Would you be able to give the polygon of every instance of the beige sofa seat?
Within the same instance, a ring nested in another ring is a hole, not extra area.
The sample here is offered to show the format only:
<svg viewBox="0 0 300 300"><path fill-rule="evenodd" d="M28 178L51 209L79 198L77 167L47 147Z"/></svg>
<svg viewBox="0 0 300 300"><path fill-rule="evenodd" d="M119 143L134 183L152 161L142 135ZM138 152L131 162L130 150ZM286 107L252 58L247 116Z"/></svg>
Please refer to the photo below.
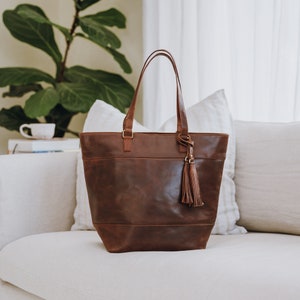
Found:
<svg viewBox="0 0 300 300"><path fill-rule="evenodd" d="M100 299L118 300L123 299L140 300L142 295L143 300L170 299L241 299L245 300L262 299L299 299L300 291L299 277L300 263L300 242L299 237L280 234L252 233L244 235L221 236L215 235L211 236L206 250L185 251L177 252L135 252L119 254L112 254L107 252L96 233L88 232L72 232L50 233L31 236L20 239L8 245L2 250L0 258L0 278L28 292L45 299L65 300Z"/></svg>

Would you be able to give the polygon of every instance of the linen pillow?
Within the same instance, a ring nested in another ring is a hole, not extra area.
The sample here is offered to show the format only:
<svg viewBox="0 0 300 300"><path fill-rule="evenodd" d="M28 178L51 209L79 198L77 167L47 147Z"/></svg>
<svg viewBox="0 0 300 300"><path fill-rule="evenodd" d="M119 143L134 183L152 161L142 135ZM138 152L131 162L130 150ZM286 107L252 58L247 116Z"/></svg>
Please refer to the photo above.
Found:
<svg viewBox="0 0 300 300"><path fill-rule="evenodd" d="M101 100L97 100L93 105L90 110L87 116L84 126L83 131L86 132L120 132L122 128L123 122L125 115L117 109L112 106ZM81 152L78 154L77 169L76 201L77 203L74 213L75 222L72 226L71 230L95 230L92 222L85 181L82 157ZM144 127L136 121L134 121L133 128L136 132L146 132L150 130Z"/></svg>
<svg viewBox="0 0 300 300"><path fill-rule="evenodd" d="M233 123L225 95L224 90L219 90L196 104L187 109L187 115L189 130L189 132L216 132L229 134L229 139L226 158L224 165L224 170L220 190L219 203L216 222L211 234L239 234L247 232L243 227L237 226L236 223L239 218L239 212L235 197L235 185L233 180L235 165L235 135L233 127ZM176 131L176 117L172 117L159 129L162 131L167 131L172 132Z"/></svg>
<svg viewBox="0 0 300 300"><path fill-rule="evenodd" d="M189 132L214 132L227 133L230 135L227 155L225 162L220 194L218 212L216 222L212 232L214 234L224 234L245 233L246 231L243 227L237 226L236 222L239 218L239 213L237 205L235 201L235 188L233 180L235 156L235 141L231 116L227 104L226 98L223 90L220 90L186 110L189 124ZM124 115L116 109L102 101L98 100L93 106L88 114L83 131L121 131ZM93 227L89 211L86 191L81 158L78 161L78 184L77 205L74 216L75 220L72 230L87 229L92 229ZM163 124L159 131L170 131L175 132L177 119L174 116ZM150 131L135 121L134 128L135 131Z"/></svg>
<svg viewBox="0 0 300 300"><path fill-rule="evenodd" d="M239 224L246 227L248 230L268 232L274 232L294 234L300 234L300 203L299 199L300 195L300 122L286 123L268 123L236 121L237 146L236 175L235 181L236 185L236 198L240 209L241 217Z"/></svg>
<svg viewBox="0 0 300 300"><path fill-rule="evenodd" d="M77 167L77 171L76 194L76 205L74 213L74 219L75 221L70 230L95 230L92 222L90 209L85 179L84 174L84 170L81 150L78 154Z"/></svg>

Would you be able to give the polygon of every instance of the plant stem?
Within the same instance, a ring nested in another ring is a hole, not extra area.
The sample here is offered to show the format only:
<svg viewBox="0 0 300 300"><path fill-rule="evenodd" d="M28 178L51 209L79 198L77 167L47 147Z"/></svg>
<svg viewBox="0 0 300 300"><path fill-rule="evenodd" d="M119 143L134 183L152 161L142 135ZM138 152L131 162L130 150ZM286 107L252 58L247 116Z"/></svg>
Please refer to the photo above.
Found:
<svg viewBox="0 0 300 300"><path fill-rule="evenodd" d="M57 76L57 82L62 82L64 78L64 74L66 67L67 58L69 53L70 47L73 40L73 36L77 26L78 26L78 22L79 10L75 4L75 14L74 16L72 25L70 30L70 34L71 38L70 39L66 39L66 47L63 60L62 60L61 64L60 69Z"/></svg>

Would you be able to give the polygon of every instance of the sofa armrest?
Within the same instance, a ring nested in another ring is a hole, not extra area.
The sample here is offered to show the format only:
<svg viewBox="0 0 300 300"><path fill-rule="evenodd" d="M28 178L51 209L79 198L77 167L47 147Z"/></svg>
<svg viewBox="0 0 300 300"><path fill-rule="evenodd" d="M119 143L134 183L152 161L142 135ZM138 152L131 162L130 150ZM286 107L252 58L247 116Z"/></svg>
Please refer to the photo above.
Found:
<svg viewBox="0 0 300 300"><path fill-rule="evenodd" d="M20 237L32 234L47 232L70 230L73 220L73 214L75 206L76 180L76 164L78 152L66 152L63 153L27 154L5 155L0 155L0 249L6 244Z"/></svg>

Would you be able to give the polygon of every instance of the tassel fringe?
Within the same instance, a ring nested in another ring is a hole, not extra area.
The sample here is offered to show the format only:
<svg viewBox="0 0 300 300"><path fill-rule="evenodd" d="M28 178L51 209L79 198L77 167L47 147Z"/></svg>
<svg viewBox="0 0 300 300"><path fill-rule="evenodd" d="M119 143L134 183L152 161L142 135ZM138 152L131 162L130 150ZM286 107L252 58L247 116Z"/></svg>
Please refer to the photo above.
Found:
<svg viewBox="0 0 300 300"><path fill-rule="evenodd" d="M194 143L188 136L188 139L184 140L179 136L178 142L186 146L187 148L187 154L185 158L182 176L181 193L181 203L185 204L191 207L191 206L196 207L200 207L204 205L204 203L201 198L201 193L200 189L199 180L195 164L193 154L193 147Z"/></svg>
<svg viewBox="0 0 300 300"><path fill-rule="evenodd" d="M186 161L185 161L183 169L182 183L181 187L182 189L181 193L182 193L181 199L181 203L186 204L189 206L192 206L193 202L193 197L192 192L190 188L190 184L189 167L189 163Z"/></svg>

